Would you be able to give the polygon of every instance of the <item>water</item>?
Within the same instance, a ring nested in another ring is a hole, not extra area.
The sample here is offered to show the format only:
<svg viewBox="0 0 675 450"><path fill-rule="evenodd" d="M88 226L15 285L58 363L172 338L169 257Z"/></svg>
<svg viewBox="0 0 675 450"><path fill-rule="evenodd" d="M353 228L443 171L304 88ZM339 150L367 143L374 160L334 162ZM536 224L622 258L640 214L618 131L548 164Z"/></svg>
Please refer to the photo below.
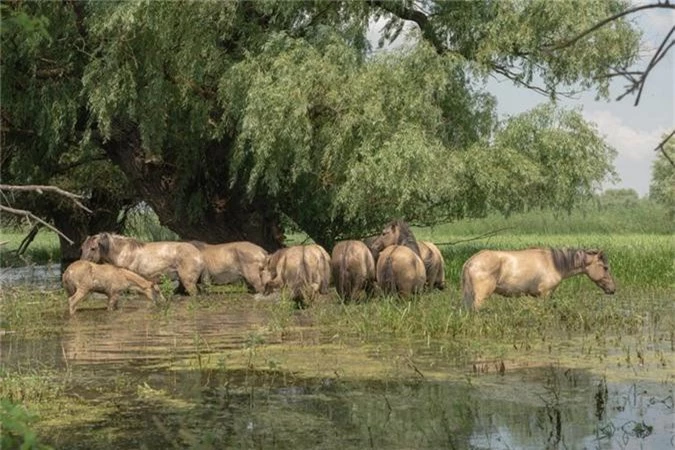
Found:
<svg viewBox="0 0 675 450"><path fill-rule="evenodd" d="M22 286L40 288L56 288L61 286L61 269L60 264L48 264L46 265L31 265L20 267L8 267L0 268L0 289L3 287L11 287Z"/></svg>
<svg viewBox="0 0 675 450"><path fill-rule="evenodd" d="M11 334L0 336L0 362L6 373L41 373L64 388L52 400L67 402L60 413L39 431L44 440L57 448L87 449L108 448L354 448L419 449L423 448L532 449L663 449L674 448L673 383L612 381L587 371L552 365L475 374L469 367L440 367L445 377L424 376L431 368L421 365L418 372L396 370L390 359L359 351L356 343L333 344L333 337L321 335L308 324L281 332L269 331L270 304L243 294L235 299L216 294L196 303L181 301L162 312L137 297L124 302L122 310L109 314L98 300L84 301L85 308L72 318L60 317L58 333L31 339Z"/></svg>

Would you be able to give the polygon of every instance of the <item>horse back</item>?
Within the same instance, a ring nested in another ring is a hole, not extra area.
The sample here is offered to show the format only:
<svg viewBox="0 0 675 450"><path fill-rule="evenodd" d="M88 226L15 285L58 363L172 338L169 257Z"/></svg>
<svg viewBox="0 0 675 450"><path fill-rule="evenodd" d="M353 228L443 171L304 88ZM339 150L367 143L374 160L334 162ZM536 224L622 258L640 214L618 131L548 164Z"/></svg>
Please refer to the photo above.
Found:
<svg viewBox="0 0 675 450"><path fill-rule="evenodd" d="M426 281L426 275L424 264L421 259L413 250L406 246L398 245L393 245L384 249L378 258L377 265L377 279L378 283L383 290L391 292L394 289L400 293L406 294L418 292L422 289Z"/></svg>

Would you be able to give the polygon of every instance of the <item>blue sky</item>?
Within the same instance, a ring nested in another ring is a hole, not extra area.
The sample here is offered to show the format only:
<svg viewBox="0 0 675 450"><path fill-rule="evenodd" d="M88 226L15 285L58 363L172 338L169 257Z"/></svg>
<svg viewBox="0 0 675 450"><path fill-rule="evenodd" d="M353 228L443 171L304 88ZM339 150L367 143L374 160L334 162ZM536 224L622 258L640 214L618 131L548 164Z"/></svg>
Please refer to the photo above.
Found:
<svg viewBox="0 0 675 450"><path fill-rule="evenodd" d="M616 80L611 90L610 100L595 101L595 92L587 92L573 99L561 98L558 103L569 108L581 108L585 119L595 123L608 143L619 152L614 164L621 181L615 184L606 184L604 188L632 188L642 196L648 194L652 161L656 155L653 150L662 139L662 135L675 129L675 50L671 50L652 71L648 77L638 106L634 106L635 96L628 96L617 102L616 97L625 91L623 81ZM643 32L643 57L639 68L644 68L663 39L675 24L675 12L671 10L654 9L636 13L631 18ZM514 86L509 80L491 78L486 88L498 99L498 112L501 118L525 111L549 99L530 90Z"/></svg>
<svg viewBox="0 0 675 450"><path fill-rule="evenodd" d="M609 100L595 100L595 92L585 92L571 99L562 98L557 102L567 108L580 108L585 118L597 125L599 131L618 153L614 164L621 181L614 184L607 184L602 188L632 188L642 196L648 194L653 159L656 155L653 150L661 140L663 134L675 129L675 49L671 49L667 56L653 69L648 78L638 106L634 106L635 96L628 96L619 101L614 100L623 92L624 81L616 80L612 86ZM500 119L526 111L541 103L549 102L548 98L528 89L515 86L510 80L490 77L486 87L498 100L497 109ZM628 17L643 31L642 61L637 67L644 68L663 39L675 23L675 10L651 9L636 13ZM369 37L375 48L382 22L371 26Z"/></svg>

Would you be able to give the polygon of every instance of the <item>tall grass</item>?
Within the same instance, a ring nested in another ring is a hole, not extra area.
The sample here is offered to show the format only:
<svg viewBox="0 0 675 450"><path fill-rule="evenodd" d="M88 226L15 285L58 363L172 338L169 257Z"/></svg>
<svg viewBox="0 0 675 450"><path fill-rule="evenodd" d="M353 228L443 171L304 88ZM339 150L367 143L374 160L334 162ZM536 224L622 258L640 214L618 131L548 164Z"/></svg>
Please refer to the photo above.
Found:
<svg viewBox="0 0 675 450"><path fill-rule="evenodd" d="M630 206L599 206L590 204L577 208L570 213L547 210L537 210L505 217L498 214L491 214L484 218L474 219L466 219L433 227L416 229L416 235L433 237L479 235L505 228L507 234L603 234L607 233L618 234L634 234L638 233L655 234L674 234L675 224L668 216L667 210L663 206L644 200Z"/></svg>

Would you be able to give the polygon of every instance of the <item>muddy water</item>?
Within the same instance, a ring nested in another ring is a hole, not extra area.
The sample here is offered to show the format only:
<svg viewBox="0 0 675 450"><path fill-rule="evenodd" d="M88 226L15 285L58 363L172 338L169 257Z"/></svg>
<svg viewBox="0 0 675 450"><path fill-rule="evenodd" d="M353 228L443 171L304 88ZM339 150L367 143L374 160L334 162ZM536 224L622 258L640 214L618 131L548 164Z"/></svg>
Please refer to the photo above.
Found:
<svg viewBox="0 0 675 450"><path fill-rule="evenodd" d="M62 402L59 413L47 418L40 428L44 440L58 448L389 448L597 448L673 449L674 420L672 382L645 381L617 382L582 369L571 369L555 364L519 369L478 371L469 367L435 366L433 378L430 367L406 357L378 354L371 346L320 334L310 324L297 320L281 331L269 326L274 320L275 309L270 300L256 300L247 294L178 302L160 310L139 299L125 302L121 311L107 313L101 300L90 301L74 318L59 317L58 332L47 337L27 339L11 334L0 336L0 361L5 371L45 371L65 387L53 402Z"/></svg>

